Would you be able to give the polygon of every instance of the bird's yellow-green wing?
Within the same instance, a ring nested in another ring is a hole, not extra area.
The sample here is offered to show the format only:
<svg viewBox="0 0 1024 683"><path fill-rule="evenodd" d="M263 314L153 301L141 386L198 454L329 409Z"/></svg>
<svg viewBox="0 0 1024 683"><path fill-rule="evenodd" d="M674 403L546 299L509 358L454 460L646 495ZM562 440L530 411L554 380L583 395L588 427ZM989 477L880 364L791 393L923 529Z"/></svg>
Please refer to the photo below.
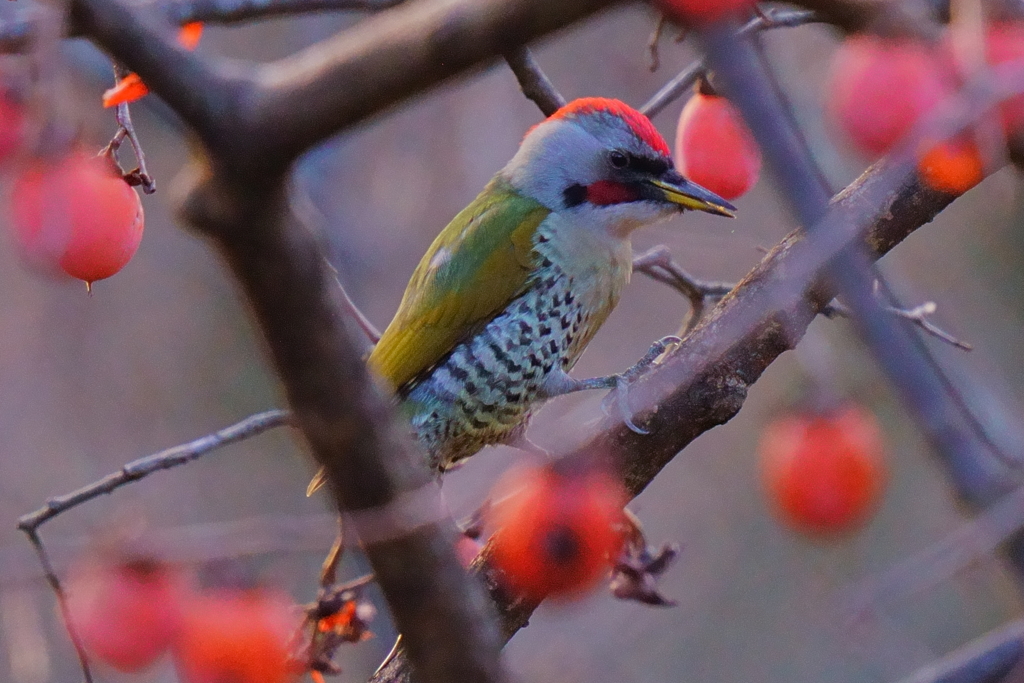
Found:
<svg viewBox="0 0 1024 683"><path fill-rule="evenodd" d="M497 178L439 234L422 259L409 282L398 311L371 354L368 363L396 390L437 364L460 342L471 336L526 289L535 269L533 241L537 227L550 212L546 207L513 191L507 184Z"/></svg>

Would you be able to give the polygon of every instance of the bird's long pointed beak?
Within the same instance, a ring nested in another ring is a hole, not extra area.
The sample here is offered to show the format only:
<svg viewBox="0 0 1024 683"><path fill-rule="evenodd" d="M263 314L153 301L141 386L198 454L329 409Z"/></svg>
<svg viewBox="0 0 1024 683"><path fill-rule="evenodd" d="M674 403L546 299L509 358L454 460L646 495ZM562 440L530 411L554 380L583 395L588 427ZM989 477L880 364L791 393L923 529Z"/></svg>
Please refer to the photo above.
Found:
<svg viewBox="0 0 1024 683"><path fill-rule="evenodd" d="M709 213L729 217L735 217L736 208L726 200L714 193L688 180L677 172L670 170L659 178L649 181L662 194L664 199L683 208L703 211Z"/></svg>

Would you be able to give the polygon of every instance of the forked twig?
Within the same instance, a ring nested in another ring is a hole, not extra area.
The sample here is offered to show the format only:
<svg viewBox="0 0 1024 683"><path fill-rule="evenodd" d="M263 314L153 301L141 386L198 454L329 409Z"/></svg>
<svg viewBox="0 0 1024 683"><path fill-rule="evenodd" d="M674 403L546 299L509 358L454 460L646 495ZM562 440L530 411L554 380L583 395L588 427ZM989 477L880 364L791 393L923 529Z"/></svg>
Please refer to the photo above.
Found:
<svg viewBox="0 0 1024 683"><path fill-rule="evenodd" d="M649 100L638 109L643 113L652 118L663 111L667 106L689 91L706 69L704 60L697 60L688 66L666 84ZM752 33L776 28L795 27L810 23L815 23L823 21L822 17L815 12L806 10L784 10L770 9L753 18L737 31L737 37L742 37Z"/></svg>
<svg viewBox="0 0 1024 683"><path fill-rule="evenodd" d="M974 347L969 343L961 340L932 323L928 318L937 311L937 304L932 301L927 301L912 308L902 308L885 304L879 301L879 306L886 312L909 321L926 333L964 351L971 351ZM828 304L822 312L826 317L833 318L837 317L850 318L853 314L847 306L835 300ZM879 284L876 280L873 288L875 295L879 297Z"/></svg>
<svg viewBox="0 0 1024 683"><path fill-rule="evenodd" d="M660 39L667 21L665 14L659 11L655 26L648 40L647 49L649 57L649 69L651 73L656 72L660 65L659 44Z"/></svg>
<svg viewBox="0 0 1024 683"><path fill-rule="evenodd" d="M689 274L673 260L667 247L660 245L634 258L633 272L640 272L657 281L674 288L688 299L691 305L691 311L680 332L680 336L685 336L700 320L710 304L715 303L731 291L735 285L729 283L700 281Z"/></svg>
<svg viewBox="0 0 1024 683"><path fill-rule="evenodd" d="M20 518L17 525L26 535L35 550L46 579L55 594L65 627L76 652L86 683L93 682L88 658L79 635L71 619L66 595L38 532L40 526L54 517L83 503L105 494L157 471L167 469L190 462L215 449L256 435L274 427L290 423L290 413L280 410L273 410L251 416L238 423L196 440L128 463L121 470L66 495L50 499L45 506Z"/></svg>
<svg viewBox="0 0 1024 683"><path fill-rule="evenodd" d="M145 194L153 194L156 190L156 185L146 166L145 155L131 119L128 102L117 104L115 111L115 118L119 127L114 136L102 152L118 163L118 150L125 139L129 140L138 168L124 174L124 180L133 186L140 186ZM115 84L122 81L130 72L119 64L114 64Z"/></svg>

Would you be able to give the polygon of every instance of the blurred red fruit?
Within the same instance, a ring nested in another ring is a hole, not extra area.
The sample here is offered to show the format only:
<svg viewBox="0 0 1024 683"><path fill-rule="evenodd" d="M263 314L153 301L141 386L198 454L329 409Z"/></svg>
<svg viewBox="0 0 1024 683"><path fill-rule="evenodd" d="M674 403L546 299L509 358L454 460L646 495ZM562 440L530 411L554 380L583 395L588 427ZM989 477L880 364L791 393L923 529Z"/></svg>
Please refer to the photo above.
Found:
<svg viewBox="0 0 1024 683"><path fill-rule="evenodd" d="M183 683L285 683L296 678L298 674L289 662L289 642L300 622L289 600L274 593L263 591L219 591L195 595L185 607L178 637L172 649Z"/></svg>
<svg viewBox="0 0 1024 683"><path fill-rule="evenodd" d="M873 415L862 408L851 406L832 413L821 415L795 415L776 420L764 432L760 444L762 478L771 502L784 523L798 531L821 535L833 535L854 531L866 521L875 508L887 479L880 430Z"/></svg>
<svg viewBox="0 0 1024 683"><path fill-rule="evenodd" d="M677 20L689 23L704 24L722 20L750 9L755 5L755 0L659 0L657 4L667 15Z"/></svg>
<svg viewBox="0 0 1024 683"><path fill-rule="evenodd" d="M4 163L12 157L24 144L25 132L25 112L23 106L14 100L10 94L0 95L0 164Z"/></svg>
<svg viewBox="0 0 1024 683"><path fill-rule="evenodd" d="M994 65L1017 61L1024 59L1024 22L1015 21L994 23L988 28L986 38L986 56L989 64ZM1001 117L1006 135L1010 136L1024 131L1024 95L1019 95L1004 102L1000 108Z"/></svg>
<svg viewBox="0 0 1024 683"><path fill-rule="evenodd" d="M970 141L955 140L938 144L923 154L918 161L918 172L923 182L934 189L956 195L962 194L979 183L984 178L984 163L976 144Z"/></svg>
<svg viewBox="0 0 1024 683"><path fill-rule="evenodd" d="M491 499L495 501L488 513L488 522L495 529L492 558L496 567L503 572L513 590L532 600L539 601L547 597L571 598L594 586L607 572L619 553L623 542L621 525L626 497L621 485L610 475L599 471L577 474L564 474L547 467L514 472L504 478Z"/></svg>
<svg viewBox="0 0 1024 683"><path fill-rule="evenodd" d="M38 161L21 172L14 182L11 202L12 222L16 236L29 260L52 272L59 268L69 275L89 283L109 277L122 269L136 252L143 234L143 211L137 192L117 175L106 158L76 152L54 162Z"/></svg>
<svg viewBox="0 0 1024 683"><path fill-rule="evenodd" d="M761 154L756 142L746 126L740 114L726 98L697 92L684 106L678 124L675 145L676 163L679 171L689 179L728 200L734 199L744 194L757 182L761 167Z"/></svg>
<svg viewBox="0 0 1024 683"><path fill-rule="evenodd" d="M953 92L953 80L949 62L928 46L908 39L895 40L866 35L857 35L845 40L834 56L829 78L829 106L834 118L858 148L873 156L884 154L903 138L926 113Z"/></svg>
<svg viewBox="0 0 1024 683"><path fill-rule="evenodd" d="M153 560L140 559L113 563L92 562L72 569L68 583L68 605L72 621L87 651L98 660L124 672L134 672L149 666L168 649L178 629L184 585L180 577L165 566Z"/></svg>

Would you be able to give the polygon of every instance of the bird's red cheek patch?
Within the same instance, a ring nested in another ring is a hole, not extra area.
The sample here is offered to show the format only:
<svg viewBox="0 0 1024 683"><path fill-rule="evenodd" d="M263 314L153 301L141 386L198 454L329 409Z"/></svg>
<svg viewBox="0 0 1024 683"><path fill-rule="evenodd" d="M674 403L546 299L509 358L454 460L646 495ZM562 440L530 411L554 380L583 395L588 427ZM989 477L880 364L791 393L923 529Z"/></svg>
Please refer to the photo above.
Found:
<svg viewBox="0 0 1024 683"><path fill-rule="evenodd" d="M638 200L638 194L635 189L625 184L613 181L598 181L591 184L586 187L587 193L586 198L591 204L598 205L609 205Z"/></svg>

